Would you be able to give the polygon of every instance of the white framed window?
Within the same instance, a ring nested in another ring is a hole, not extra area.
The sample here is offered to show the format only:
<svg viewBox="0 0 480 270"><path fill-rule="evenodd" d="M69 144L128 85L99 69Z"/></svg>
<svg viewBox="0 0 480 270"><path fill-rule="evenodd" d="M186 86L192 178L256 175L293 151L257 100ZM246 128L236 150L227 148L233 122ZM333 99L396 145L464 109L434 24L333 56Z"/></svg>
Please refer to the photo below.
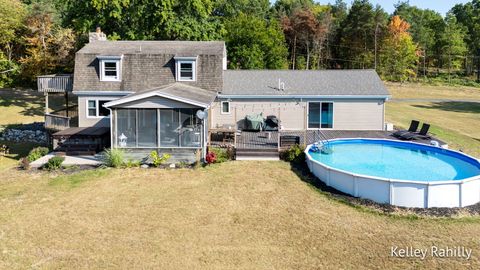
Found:
<svg viewBox="0 0 480 270"><path fill-rule="evenodd" d="M175 61L176 79L178 81L196 81L196 57L175 57Z"/></svg>
<svg viewBox="0 0 480 270"><path fill-rule="evenodd" d="M230 109L230 102L228 101L222 101L221 104L221 114L230 114L231 110Z"/></svg>
<svg viewBox="0 0 480 270"><path fill-rule="evenodd" d="M88 99L87 99L86 102L86 112L87 118L102 118L109 117L110 115L110 110L104 107L103 106L103 105L111 100Z"/></svg>
<svg viewBox="0 0 480 270"><path fill-rule="evenodd" d="M100 79L102 81L121 81L121 72L122 74L121 64L122 56L98 56L99 61Z"/></svg>

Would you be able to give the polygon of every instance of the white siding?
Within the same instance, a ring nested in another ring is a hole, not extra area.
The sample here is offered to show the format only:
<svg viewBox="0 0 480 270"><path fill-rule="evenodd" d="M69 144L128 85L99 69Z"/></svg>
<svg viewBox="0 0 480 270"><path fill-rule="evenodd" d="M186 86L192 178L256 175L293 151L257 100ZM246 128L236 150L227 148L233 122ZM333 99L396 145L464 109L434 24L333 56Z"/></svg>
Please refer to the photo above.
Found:
<svg viewBox="0 0 480 270"><path fill-rule="evenodd" d="M301 130L306 128L307 108L307 101L293 100L269 101L259 99L247 100L243 99L230 101L230 114L221 114L221 101L219 99L212 104L211 111L211 128L215 128L229 125L234 126L245 118L246 114L261 113L265 116L274 115L280 119L282 127L286 130ZM308 100L314 102L333 102L334 118L334 130L383 130L384 126L384 100L358 100L330 99L328 100Z"/></svg>

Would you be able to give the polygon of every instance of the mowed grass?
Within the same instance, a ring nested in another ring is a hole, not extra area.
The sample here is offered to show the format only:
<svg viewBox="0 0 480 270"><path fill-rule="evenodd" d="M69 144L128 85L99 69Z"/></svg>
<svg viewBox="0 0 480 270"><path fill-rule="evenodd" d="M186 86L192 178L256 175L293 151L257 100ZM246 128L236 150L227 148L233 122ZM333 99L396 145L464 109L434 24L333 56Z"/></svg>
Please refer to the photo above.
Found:
<svg viewBox="0 0 480 270"><path fill-rule="evenodd" d="M454 86L438 85L440 86L422 84L418 83L404 83L402 84L398 83L386 82L385 84L394 98L419 99L446 99L469 100L475 100L480 101L480 88L461 86Z"/></svg>
<svg viewBox="0 0 480 270"><path fill-rule="evenodd" d="M480 228L477 219L412 219L386 216L356 209L332 199L301 180L285 162L231 162L194 170L154 170L132 169L87 171L68 176L42 173L27 173L11 170L4 171L0 183L0 269L24 269L29 268L52 269L252 269L386 269L477 268L480 264ZM469 260L454 258L445 259L429 257L425 260L392 258L390 254L391 246L427 248L433 246L465 246L473 249L473 257Z"/></svg>
<svg viewBox="0 0 480 270"><path fill-rule="evenodd" d="M411 120L414 119L431 124L431 133L440 139L446 141L452 149L461 150L480 159L480 90L480 89L461 87L456 88L443 86L436 87L417 84L408 84L405 86L392 86L392 84L387 84L387 88L391 91L393 98L446 99L455 99L466 100L477 99L479 102L401 102L391 101L386 104L386 118L387 122L393 123L399 128L408 128Z"/></svg>

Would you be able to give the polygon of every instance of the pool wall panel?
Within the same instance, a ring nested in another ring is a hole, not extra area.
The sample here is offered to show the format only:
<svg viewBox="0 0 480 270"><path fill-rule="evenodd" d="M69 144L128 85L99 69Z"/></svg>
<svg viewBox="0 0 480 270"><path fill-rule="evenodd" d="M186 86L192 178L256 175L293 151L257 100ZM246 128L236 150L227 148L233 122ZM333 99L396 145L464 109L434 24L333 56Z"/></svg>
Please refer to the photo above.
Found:
<svg viewBox="0 0 480 270"><path fill-rule="evenodd" d="M463 183L461 187L461 194L462 206L467 206L475 204L480 201L480 177L476 180L475 180Z"/></svg>
<svg viewBox="0 0 480 270"><path fill-rule="evenodd" d="M428 185L422 184L409 183L397 182L392 182L392 186L393 186L392 190L393 194L391 204L399 206L408 207L422 207L422 208L426 207L427 189Z"/></svg>
<svg viewBox="0 0 480 270"><path fill-rule="evenodd" d="M329 185L334 188L345 193L352 194L354 194L354 185L353 176L339 171L334 170L330 170L329 175L330 173L329 180L330 178L328 185Z"/></svg>
<svg viewBox="0 0 480 270"><path fill-rule="evenodd" d="M363 177L356 176L357 193L357 194L353 196L369 199L381 203L389 203L390 199L389 193L390 193L390 182L380 181Z"/></svg>
<svg viewBox="0 0 480 270"><path fill-rule="evenodd" d="M459 205L460 201L460 185L457 183L451 183L453 184L448 184L430 185L428 192L428 205L433 205L436 207L454 207Z"/></svg>

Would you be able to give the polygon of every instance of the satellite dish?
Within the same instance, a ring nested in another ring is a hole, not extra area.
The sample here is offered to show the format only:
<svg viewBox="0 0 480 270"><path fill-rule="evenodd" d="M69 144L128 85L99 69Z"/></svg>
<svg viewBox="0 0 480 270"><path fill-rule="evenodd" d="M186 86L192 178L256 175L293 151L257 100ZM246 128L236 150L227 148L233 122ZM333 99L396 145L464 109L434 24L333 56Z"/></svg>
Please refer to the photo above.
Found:
<svg viewBox="0 0 480 270"><path fill-rule="evenodd" d="M200 118L198 119L203 120L206 116L206 112L202 110L198 110L196 113L197 118Z"/></svg>

